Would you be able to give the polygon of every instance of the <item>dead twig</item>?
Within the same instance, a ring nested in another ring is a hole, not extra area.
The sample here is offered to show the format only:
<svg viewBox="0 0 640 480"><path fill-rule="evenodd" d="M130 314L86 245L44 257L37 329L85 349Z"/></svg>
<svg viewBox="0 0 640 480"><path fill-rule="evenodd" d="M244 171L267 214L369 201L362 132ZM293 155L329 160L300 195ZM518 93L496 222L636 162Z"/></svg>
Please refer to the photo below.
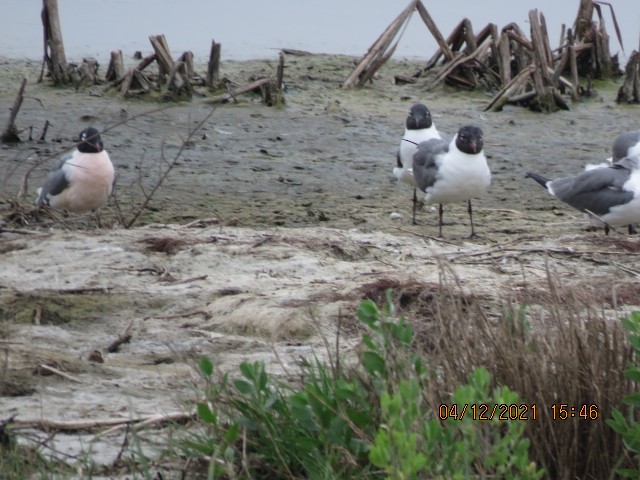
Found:
<svg viewBox="0 0 640 480"><path fill-rule="evenodd" d="M143 423L147 425L169 421L173 422L195 418L195 412L172 412L164 414L145 415L131 418L111 418L87 420L65 421L48 420L40 418L32 419L14 419L7 423L12 430L21 429L30 429L35 428L48 431L63 431L68 432L86 430L91 430L113 426L139 424Z"/></svg>
<svg viewBox="0 0 640 480"><path fill-rule="evenodd" d="M121 344L127 343L131 340L132 336L131 331L133 324L133 320L131 320L125 330L123 334L119 335L117 339L112 342L105 350L110 353L115 353L119 348Z"/></svg>
<svg viewBox="0 0 640 480"><path fill-rule="evenodd" d="M163 159L167 164L167 168L161 174L159 179L149 193L145 193L145 199L133 214L133 215L129 220L125 222L124 227L127 229L131 228L149 204L157 191L162 185L181 157L184 151L191 142L197 132L211 117L217 108L215 106L188 134L186 139L183 140L182 144L172 160L173 161L167 162L164 158L164 147L162 152Z"/></svg>
<svg viewBox="0 0 640 480"><path fill-rule="evenodd" d="M38 370L43 371L60 376L61 377L76 383L84 383L82 380L69 374L68 374L48 365L44 364L38 364Z"/></svg>

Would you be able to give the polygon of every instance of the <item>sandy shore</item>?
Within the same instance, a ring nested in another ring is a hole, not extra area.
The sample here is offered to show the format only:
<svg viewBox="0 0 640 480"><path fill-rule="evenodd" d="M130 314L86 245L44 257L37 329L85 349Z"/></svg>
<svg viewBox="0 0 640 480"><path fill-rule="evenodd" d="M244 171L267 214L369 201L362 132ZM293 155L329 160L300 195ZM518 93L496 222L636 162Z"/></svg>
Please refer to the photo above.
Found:
<svg viewBox="0 0 640 480"><path fill-rule="evenodd" d="M99 88L76 91L35 84L40 65L36 62L0 61L0 111L9 112L21 75L28 75L27 97L16 122L27 140L30 125L37 139L46 120L52 123L46 142L27 141L15 146L0 146L0 214L9 214L25 173L38 162L43 162L29 175L28 203L59 152L73 145L73 137L89 124L102 129L131 118L102 137L120 174L114 202L100 214L103 228L75 220L4 226L21 232L0 231L0 327L1 371L6 371L0 392L0 418L69 420L139 415L185 409L184 399L192 398L193 359L210 356L225 370L244 360L265 360L278 372L274 351L288 367L322 347L321 334L332 335L339 314L350 319L359 300L384 284L418 293L435 288L454 271L459 289L476 297L488 311L498 312L505 301L526 302L540 315L544 314L547 271L552 271L567 294L614 317L640 306L637 290L637 240L618 231L606 239L601 231L587 233L580 214L554 200L523 174L530 170L552 177L578 172L585 164L604 160L617 133L639 127L637 107L615 105L615 85L600 88L596 97L572 106L572 110L545 116L512 106L499 113L483 113L490 94L392 83L394 74L412 75L421 62L391 61L368 88L349 90L337 88L353 66L354 58L320 55L287 58L285 107L269 109L250 95L218 108L194 138L140 220L129 231L119 226L156 182L163 160L172 160L189 131L213 109L205 96L142 116L161 105L141 99L124 99L114 92L99 93ZM494 179L488 195L474 201L478 240L467 240L469 229L465 204L445 208L444 240L435 239L437 214L429 207L419 212L419 226L410 225L411 190L397 183L391 174L408 107L418 100L429 105L438 129L451 134L463 123L480 125ZM273 61L224 62L222 74L241 84L275 69ZM98 461L108 465L117 453L122 438L101 439ZM133 338L114 353L105 353L106 346L129 327ZM34 374L39 363L50 364L76 378ZM77 453L90 436L65 436L65 448ZM352 348L357 341L357 325L351 320L344 349ZM403 313L418 322L421 314L408 303ZM90 362L89 353L100 349L105 363ZM196 221L217 218L220 224Z"/></svg>

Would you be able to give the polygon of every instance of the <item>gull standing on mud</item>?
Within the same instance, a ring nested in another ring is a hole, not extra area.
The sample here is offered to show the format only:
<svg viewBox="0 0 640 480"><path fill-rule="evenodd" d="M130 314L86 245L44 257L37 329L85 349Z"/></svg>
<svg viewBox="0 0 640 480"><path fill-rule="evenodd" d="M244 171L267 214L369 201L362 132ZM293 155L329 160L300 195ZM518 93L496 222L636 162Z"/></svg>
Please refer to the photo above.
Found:
<svg viewBox="0 0 640 480"><path fill-rule="evenodd" d="M433 139L420 143L413 159L413 174L418 188L426 193L425 200L429 203L439 203L439 236L442 237L443 213L443 204L464 201L468 201L468 210L471 226L471 238L476 236L473 223L471 199L484 193L490 185L491 175L483 150L483 132L478 126L468 125L460 128L457 133L450 142L440 139Z"/></svg>
<svg viewBox="0 0 640 480"><path fill-rule="evenodd" d="M441 138L440 134L433 123L431 114L428 108L424 104L418 103L411 107L405 123L405 131L397 153L397 165L393 170L395 177L401 182L413 187L413 213L412 224L416 226L416 211L417 205L416 184L413 172L413 157L417 150L417 145L424 141L434 138Z"/></svg>
<svg viewBox="0 0 640 480"><path fill-rule="evenodd" d="M551 180L530 171L526 176L533 179L548 190L550 194L567 204L589 215L590 224L597 226L604 226L606 236L611 227L628 225L630 233L633 224L640 222L640 156L636 155L632 157L626 157L609 167L599 168L584 171L577 175Z"/></svg>
<svg viewBox="0 0 640 480"><path fill-rule="evenodd" d="M55 209L75 213L79 213L97 210L106 204L113 190L115 179L115 173L113 165L107 152L104 148L99 131L94 128L87 128L80 133L80 140L70 157L63 159L56 169L50 172L43 186L38 189L37 206L49 206Z"/></svg>

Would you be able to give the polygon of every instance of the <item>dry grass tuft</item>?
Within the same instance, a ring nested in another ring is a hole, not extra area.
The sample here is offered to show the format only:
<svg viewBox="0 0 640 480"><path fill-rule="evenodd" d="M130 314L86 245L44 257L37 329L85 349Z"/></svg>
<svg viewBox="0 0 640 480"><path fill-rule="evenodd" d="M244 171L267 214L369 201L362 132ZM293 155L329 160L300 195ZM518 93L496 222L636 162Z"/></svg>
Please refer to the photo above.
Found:
<svg viewBox="0 0 640 480"><path fill-rule="evenodd" d="M537 462L547 469L547 478L608 478L621 459L624 451L621 439L605 422L615 407L624 410L621 399L633 391L633 386L623 373L633 353L619 322L603 317L600 303L590 303L590 294L583 295L580 289L562 287L550 274L546 291L540 290L504 303L501 312L489 311L479 300L449 288L417 282L405 285L385 278L364 287L367 296L384 305L384 289L394 289L394 301L398 312L414 324L417 336L417 347L437 374L427 399L436 408L477 367L484 366L491 372L496 385L505 385L518 392L523 405L536 405L538 420L531 420L532 412L528 410L527 432ZM575 408L575 416L562 420L554 416L553 405L567 404L567 409ZM584 419L579 415L583 404L589 413L598 418Z"/></svg>

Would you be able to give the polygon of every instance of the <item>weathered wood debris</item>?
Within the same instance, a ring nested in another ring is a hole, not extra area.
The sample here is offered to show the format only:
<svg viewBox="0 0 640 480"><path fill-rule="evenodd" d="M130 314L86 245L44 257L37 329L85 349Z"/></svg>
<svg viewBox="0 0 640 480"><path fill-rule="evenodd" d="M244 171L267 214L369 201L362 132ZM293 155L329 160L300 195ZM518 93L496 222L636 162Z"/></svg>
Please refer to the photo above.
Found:
<svg viewBox="0 0 640 480"><path fill-rule="evenodd" d="M640 52L634 51L630 57L625 68L625 72L623 84L618 91L617 102L620 103L640 103Z"/></svg>
<svg viewBox="0 0 640 480"><path fill-rule="evenodd" d="M262 100L267 106L285 102L281 90L284 67L284 55L280 54L280 63L275 77L265 77L243 86L237 86L227 78L220 78L220 66L221 44L212 41L210 56L206 76L202 76L195 71L192 51L186 51L174 61L167 41L164 35L154 35L149 37L154 52L141 59L136 66L126 69L121 50L112 51L110 62L105 75L108 88L118 88L125 97L135 96L153 93L160 94L163 99L190 98L195 94L198 87L206 88L207 93L216 94L209 100L213 103L221 103L231 100L236 101L236 96L248 92L257 92L261 94ZM155 64L158 70L151 71L149 67Z"/></svg>
<svg viewBox="0 0 640 480"><path fill-rule="evenodd" d="M42 19L44 31L44 53L42 71L38 82L43 80L45 67L47 67L47 76L56 85L74 84L77 90L84 85L106 85L105 90L116 88L126 97L156 93L164 100L190 98L194 95L196 87L206 87L208 93L214 94L212 102L219 103L231 100L237 101L235 96L250 92L256 92L261 95L263 103L270 106L285 102L282 93L284 66L284 56L281 52L278 68L274 76L270 76L253 81L243 86L236 85L228 79L220 77L221 44L212 41L210 57L206 74L204 78L195 71L193 53L188 50L174 60L164 34L149 36L153 52L139 61L134 67L126 68L121 49L112 51L104 79L99 76L99 63L94 58L84 58L81 64L67 63L63 44L58 11L57 0L43 0ZM153 71L148 67L157 64L157 70Z"/></svg>
<svg viewBox="0 0 640 480"><path fill-rule="evenodd" d="M416 10L438 44L438 49L424 67L412 77L417 79L435 67L439 68L427 85L433 87L443 82L463 88L482 88L497 92L485 110L500 110L506 103L524 105L538 111L551 111L570 108L562 95L568 93L574 99L591 94L591 79L609 78L619 71L617 56L612 57L609 52L609 39L604 24L601 4L593 0L580 0L579 11L572 29L563 25L560 47L551 49L545 16L537 10L529 11L530 37L514 22L500 29L491 22L475 34L471 20L465 18L455 27L449 36L445 38L420 0L411 0L407 6L374 43L344 82L343 87L364 86L394 52L404 26ZM618 39L622 45L621 37L613 9L610 10ZM396 81L408 83L409 77L396 76ZM587 89L580 84L580 78L588 80ZM594 10L598 15L598 22L593 20Z"/></svg>

